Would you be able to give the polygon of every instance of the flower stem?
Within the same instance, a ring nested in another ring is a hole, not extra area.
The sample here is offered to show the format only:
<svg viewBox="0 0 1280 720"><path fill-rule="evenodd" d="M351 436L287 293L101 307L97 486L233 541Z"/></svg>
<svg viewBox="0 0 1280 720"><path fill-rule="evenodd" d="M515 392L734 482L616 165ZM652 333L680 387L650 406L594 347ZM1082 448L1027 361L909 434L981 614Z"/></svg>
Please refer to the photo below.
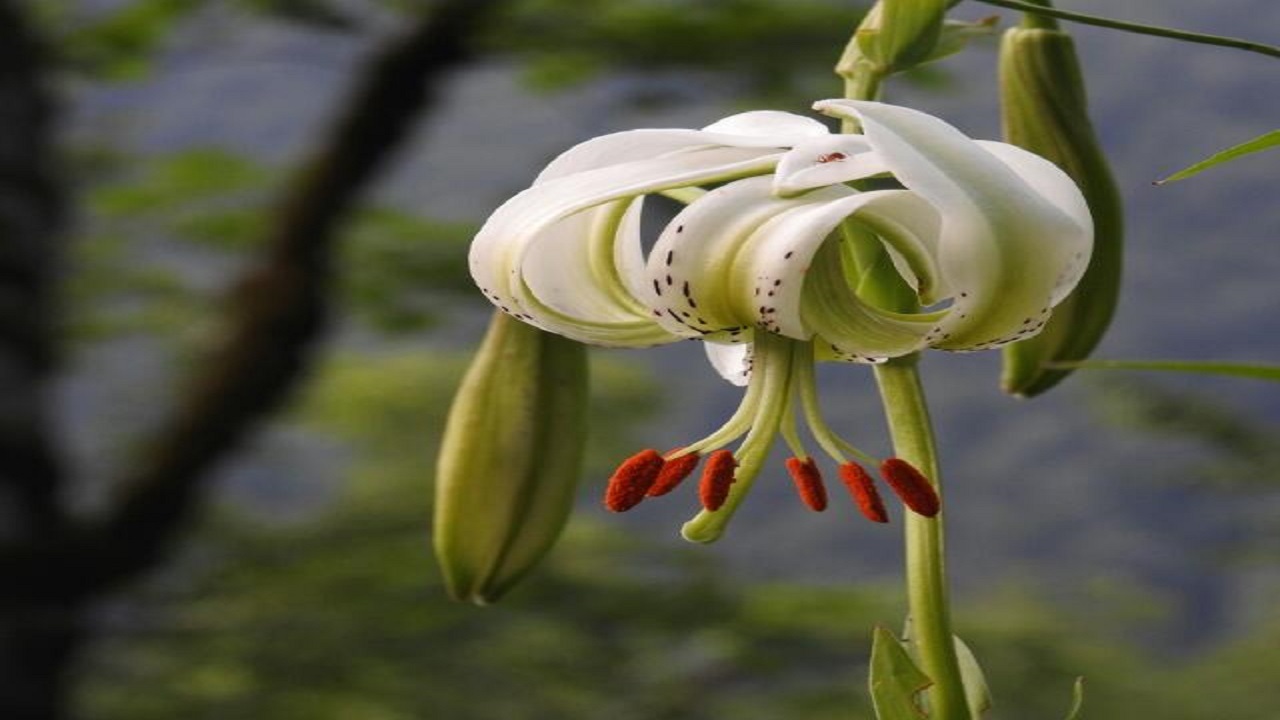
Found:
<svg viewBox="0 0 1280 720"><path fill-rule="evenodd" d="M930 519L910 511L905 512L906 576L911 639L922 671L933 681L928 691L929 720L971 720L950 625L950 615L945 567L942 513ZM875 366L875 372L896 455L924 473L940 493L938 467L931 424L917 369L918 354L912 354ZM849 43L835 71L843 79L846 99L878 100L885 76L883 71L859 57L855 37ZM860 131L857 123L846 119L841 125L843 134ZM889 296L881 299L892 306L897 298ZM916 308L899 308L904 311L920 310Z"/></svg>
<svg viewBox="0 0 1280 720"><path fill-rule="evenodd" d="M1046 15L1030 12L1026 12L1023 16L1020 25L1025 28L1049 30L1058 30L1058 25L1057 20L1053 17ZM1028 3L1041 6L1053 10L1051 0L1028 0Z"/></svg>
<svg viewBox="0 0 1280 720"><path fill-rule="evenodd" d="M1069 21L1135 33L1169 38L1193 43L1232 48L1280 58L1280 47L1238 38L1218 36L1175 29L1121 21L1108 18L1067 11L1046 6L1037 0L976 0L986 4Z"/></svg>
<svg viewBox="0 0 1280 720"><path fill-rule="evenodd" d="M928 691L930 720L970 720L951 628L945 563L943 513L930 519L912 512L905 512L906 578L910 623L910 638L922 670L933 682ZM929 478L940 495L939 471L930 419L917 369L917 354L892 360L874 368L896 455L912 464Z"/></svg>

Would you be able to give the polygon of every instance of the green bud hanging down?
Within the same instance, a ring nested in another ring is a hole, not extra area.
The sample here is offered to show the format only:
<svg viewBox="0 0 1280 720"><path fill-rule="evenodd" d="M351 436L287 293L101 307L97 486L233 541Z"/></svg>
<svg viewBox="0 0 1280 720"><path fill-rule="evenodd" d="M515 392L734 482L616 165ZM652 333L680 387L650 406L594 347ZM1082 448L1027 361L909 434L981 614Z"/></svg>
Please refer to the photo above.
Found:
<svg viewBox="0 0 1280 720"><path fill-rule="evenodd" d="M938 41L947 7L946 0L879 0L867 14L857 30L853 39L859 53L886 74L909 68L925 60L930 55Z"/></svg>
<svg viewBox="0 0 1280 720"><path fill-rule="evenodd" d="M484 341L463 380L451 408L441 446L436 479L434 546L449 592L456 599L485 605L498 599L537 564L559 537L574 501L584 447L588 371L585 346L535 328L503 313L495 313Z"/></svg>
<svg viewBox="0 0 1280 720"><path fill-rule="evenodd" d="M1050 363L1084 360L1100 341L1110 323L1118 298L1122 265L1123 216L1121 199L1088 117L1085 89L1071 36L1053 28L1018 27L1005 32L1000 50L999 75L1005 140L1053 161L1075 180L1083 192L1094 221L1094 243L1089 267L1071 295L1057 307L1042 333L1004 348L1003 390L1026 398L1050 389L1069 374L1069 369L1046 367Z"/></svg>
<svg viewBox="0 0 1280 720"><path fill-rule="evenodd" d="M955 0L879 0L865 15L846 47L835 69L836 74L845 79L851 97L869 98L876 96L879 83L886 77L959 52L974 38L992 33L998 18L993 16L976 22L964 22L945 19L945 13Z"/></svg>

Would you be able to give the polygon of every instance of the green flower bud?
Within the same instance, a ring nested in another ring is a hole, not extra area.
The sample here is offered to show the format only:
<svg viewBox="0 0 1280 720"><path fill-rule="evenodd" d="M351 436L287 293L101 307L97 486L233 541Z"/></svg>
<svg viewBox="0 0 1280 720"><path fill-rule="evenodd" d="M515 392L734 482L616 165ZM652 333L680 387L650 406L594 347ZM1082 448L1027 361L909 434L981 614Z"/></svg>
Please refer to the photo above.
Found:
<svg viewBox="0 0 1280 720"><path fill-rule="evenodd" d="M1050 363L1084 360L1100 341L1110 323L1118 298L1122 265L1123 216L1121 199L1087 114L1085 90L1072 39L1067 33L1054 29L1019 27L1005 31L1000 51L999 72L1003 127L1006 140L1053 161L1075 180L1087 200L1096 230L1089 268L1071 295L1057 307L1044 330L1038 335L1005 348L1002 385L1005 392L1028 397L1048 390L1068 375L1070 370L1045 366Z"/></svg>
<svg viewBox="0 0 1280 720"><path fill-rule="evenodd" d="M908 69L928 59L939 39L947 6L946 0L879 0L866 15L856 31L841 63L869 62L881 75Z"/></svg>
<svg viewBox="0 0 1280 720"><path fill-rule="evenodd" d="M484 341L461 383L448 417L438 463L433 543L449 592L456 599L485 605L498 599L536 565L559 537L574 501L584 447L588 372L585 346L535 328L503 313L495 313Z"/></svg>

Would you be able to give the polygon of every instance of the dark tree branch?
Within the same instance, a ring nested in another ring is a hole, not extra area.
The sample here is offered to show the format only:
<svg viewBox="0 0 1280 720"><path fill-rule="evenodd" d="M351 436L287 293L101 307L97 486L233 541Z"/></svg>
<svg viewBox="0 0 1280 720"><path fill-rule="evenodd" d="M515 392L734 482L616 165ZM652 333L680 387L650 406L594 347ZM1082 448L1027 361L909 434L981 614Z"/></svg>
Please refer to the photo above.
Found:
<svg viewBox="0 0 1280 720"><path fill-rule="evenodd" d="M19 11L7 0L0 2L0 506L14 508L15 538L28 538L55 531L65 521L58 502L62 474L47 431L44 396L53 366L53 330L56 326L51 300L53 281L61 251L57 241L64 207L51 165L53 104L46 89L43 52Z"/></svg>
<svg viewBox="0 0 1280 720"><path fill-rule="evenodd" d="M48 381L54 369L55 317L52 299L62 247L60 241L64 204L52 165L55 106L46 87L46 55L23 14L11 0L0 0L0 512L0 557L16 560L27 572L0 582L0 603L15 595L12 583L37 583L51 574L28 548L61 546L68 522L60 498L64 476L49 434L45 412ZM61 716L69 658L83 635L76 603L53 601L17 614L0 606L0 717L16 720L55 720Z"/></svg>
<svg viewBox="0 0 1280 720"><path fill-rule="evenodd" d="M449 0L439 3L420 25L373 57L321 150L301 166L267 237L263 256L243 277L232 294L227 312L225 338L194 380L144 459L125 479L112 514L90 534L94 569L86 582L94 592L123 582L158 563L199 503L210 472L296 386L304 374L327 314L334 236L364 188L414 126L414 121L434 104L446 74L471 56L471 41L487 11L497 3L490 0Z"/></svg>

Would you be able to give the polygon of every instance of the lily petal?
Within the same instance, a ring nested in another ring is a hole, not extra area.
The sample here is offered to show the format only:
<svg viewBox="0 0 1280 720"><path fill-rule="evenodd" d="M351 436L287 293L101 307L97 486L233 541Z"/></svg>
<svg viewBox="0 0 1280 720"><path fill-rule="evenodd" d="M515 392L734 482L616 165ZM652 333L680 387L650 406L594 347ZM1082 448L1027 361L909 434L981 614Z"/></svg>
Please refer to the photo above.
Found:
<svg viewBox="0 0 1280 720"><path fill-rule="evenodd" d="M1047 159L1012 144L978 140L978 144L994 155L1048 200L1077 222L1081 228L1079 233L1062 237L1052 248L1059 259L1054 263L1064 266L1054 290L1052 303L1056 305L1071 291L1087 269L1092 250L1093 220L1086 200L1076 183Z"/></svg>
<svg viewBox="0 0 1280 720"><path fill-rule="evenodd" d="M658 239L649 257L648 274L652 284L650 303L656 312L655 319L672 333L694 336L748 329L757 322L760 314L746 308L738 296L744 289L734 285L736 260L740 248L757 228L779 213L812 200L776 198L771 192L772 182L769 177L757 177L730 183L714 190L691 203L670 222Z"/></svg>
<svg viewBox="0 0 1280 720"><path fill-rule="evenodd" d="M722 147L700 149L593 169L547 180L521 192L495 211L474 239L470 253L470 269L477 284L493 304L544 329L586 342L608 345L647 345L676 339L658 327L614 277L602 278L592 270L591 247L600 247L599 233L614 234L621 219L618 210L597 210L574 218L575 213L662 189L726 180L769 172L779 156L759 149Z"/></svg>
<svg viewBox="0 0 1280 720"><path fill-rule="evenodd" d="M981 349L1001 345L1038 332L1071 272L1057 247L1088 242L1089 232L1060 206L1063 200L1049 201L1040 189L1065 187L1053 176L1063 173L1050 165L1013 160L1018 170L996 155L938 118L904 108L866 101L828 100L814 105L825 114L859 118L874 151L881 155L899 181L933 205L943 219L939 240L939 261L942 272L955 293L951 313L942 321L934 345L949 349ZM1023 178L1023 173L1038 177L1034 184Z"/></svg>
<svg viewBox="0 0 1280 720"><path fill-rule="evenodd" d="M791 146L803 138L830 135L829 131L824 124L812 118L779 111L749 111L724 118L703 128L703 133L714 133L745 137L757 136L770 139L774 148L778 140L782 139L786 141L785 146Z"/></svg>
<svg viewBox="0 0 1280 720"><path fill-rule="evenodd" d="M866 216L885 218L903 217L895 227L901 239L909 235L913 215L931 219L934 211L907 191L894 190L859 193L833 187L805 196L811 201L780 213L756 231L739 252L734 266L739 285L755 284L750 297L740 292L741 301L750 302L762 326L773 332L804 341L817 334L852 361L904 354L923 347L927 334L942 316L931 314L915 316L889 312L866 303L856 296L846 279L838 245L843 240L833 233L847 218L856 223ZM926 279L934 274L926 240L901 243ZM926 225L927 232L937 225Z"/></svg>
<svg viewBox="0 0 1280 720"><path fill-rule="evenodd" d="M535 180L536 184L582 171L670 154L674 152L708 146L749 147L768 149L784 149L810 138L829 135L828 129L820 122L811 118L778 111L751 111L727 117L700 130L684 129L639 129L608 134L587 140L565 151L547 165Z"/></svg>
<svg viewBox="0 0 1280 720"><path fill-rule="evenodd" d="M750 379L752 367L753 347L752 343L727 344L712 342L705 342L704 346L706 354L711 365L725 380L737 386L747 386Z"/></svg>

